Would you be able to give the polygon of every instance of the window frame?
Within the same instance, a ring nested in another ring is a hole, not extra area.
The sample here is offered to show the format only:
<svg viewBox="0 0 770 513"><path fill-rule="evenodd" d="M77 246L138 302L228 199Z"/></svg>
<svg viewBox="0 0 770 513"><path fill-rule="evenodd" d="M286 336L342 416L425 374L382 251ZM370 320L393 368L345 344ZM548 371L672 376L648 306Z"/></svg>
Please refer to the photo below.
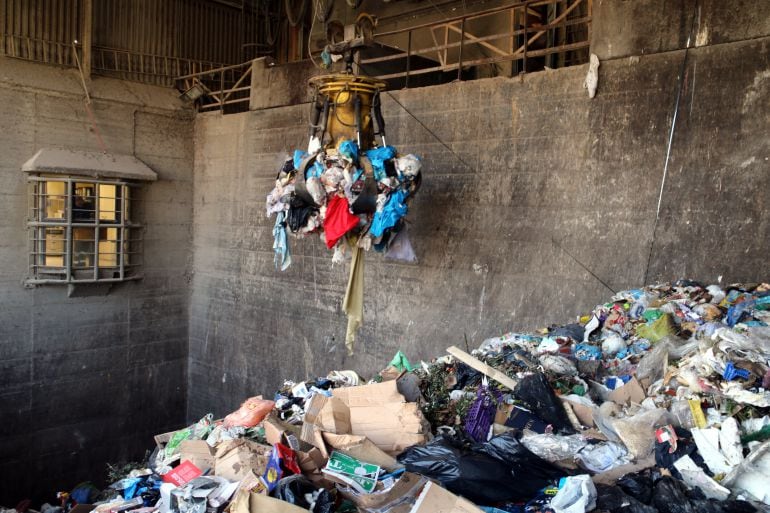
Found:
<svg viewBox="0 0 770 513"><path fill-rule="evenodd" d="M28 175L29 193L29 210L27 222L29 246L29 274L26 280L26 285L105 283L113 283L141 279L139 269L143 264L142 258L143 246L141 225L133 220L132 209L136 200L130 190L140 187L137 183L119 179L100 178L78 175L36 174ZM92 265L80 269L74 264L75 246L74 231L77 227L93 231ZM93 219L74 219L73 206L77 184L93 184L94 194ZM63 266L46 265L45 258L51 254L46 251L46 232L47 228L62 228L64 232L62 257ZM65 202L63 218L48 218L48 182L65 182ZM115 253L101 252L115 256L115 265L100 265L100 255L101 231L104 227L118 229L117 240L105 239L116 244ZM115 186L114 208L115 221L100 219L102 214L100 203L102 198L101 185ZM103 270L112 270L112 276L102 275Z"/></svg>

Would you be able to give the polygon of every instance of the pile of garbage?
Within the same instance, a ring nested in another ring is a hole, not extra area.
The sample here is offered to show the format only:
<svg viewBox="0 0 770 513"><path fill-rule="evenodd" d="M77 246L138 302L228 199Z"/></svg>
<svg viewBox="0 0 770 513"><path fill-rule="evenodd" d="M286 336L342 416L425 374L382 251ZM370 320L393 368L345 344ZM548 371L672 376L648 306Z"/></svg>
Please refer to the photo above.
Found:
<svg viewBox="0 0 770 513"><path fill-rule="evenodd" d="M104 493L82 486L65 496L64 507L50 507L43 513L68 513L76 501L81 513L211 513L223 511L231 513L482 513L584 513L589 511L643 513L732 512L768 511L770 499L770 285L703 286L689 280L621 292L572 324L553 326L534 333L510 333L486 340L474 351L450 347L446 356L414 365L400 351L385 369L368 382L352 371L336 371L312 381L288 382L270 399L251 397L237 410L219 421L209 415L181 430L156 436L156 448L145 465L119 477Z"/></svg>

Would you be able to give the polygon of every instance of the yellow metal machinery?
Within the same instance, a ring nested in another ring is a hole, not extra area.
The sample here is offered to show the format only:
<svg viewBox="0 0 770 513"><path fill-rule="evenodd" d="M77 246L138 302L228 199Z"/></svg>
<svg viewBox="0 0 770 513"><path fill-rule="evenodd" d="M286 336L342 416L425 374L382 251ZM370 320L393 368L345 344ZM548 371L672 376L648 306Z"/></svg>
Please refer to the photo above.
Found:
<svg viewBox="0 0 770 513"><path fill-rule="evenodd" d="M330 64L332 55L344 59L346 72L313 77L309 82L314 91L314 100L311 107L310 126L310 138L317 137L322 147L335 147L342 139L355 141L362 152L374 146L374 136L379 135L382 139L382 145L385 146L384 122L381 113L379 92L387 85L382 80L353 74L355 54L373 42L373 30L376 25L376 18L362 12L357 18L355 24L344 26L337 21L329 25L337 28L327 32L328 43L323 51ZM326 134L330 136L330 141L325 143Z"/></svg>
<svg viewBox="0 0 770 513"><path fill-rule="evenodd" d="M315 92L311 113L310 137L317 137L322 146L336 146L340 140L346 139L356 141L361 151L373 148L375 134L379 135L384 141L385 133L380 107L380 90L385 87L385 82L368 77L349 74L332 74L315 77L309 81ZM328 133L331 139L328 144L324 144L324 136Z"/></svg>

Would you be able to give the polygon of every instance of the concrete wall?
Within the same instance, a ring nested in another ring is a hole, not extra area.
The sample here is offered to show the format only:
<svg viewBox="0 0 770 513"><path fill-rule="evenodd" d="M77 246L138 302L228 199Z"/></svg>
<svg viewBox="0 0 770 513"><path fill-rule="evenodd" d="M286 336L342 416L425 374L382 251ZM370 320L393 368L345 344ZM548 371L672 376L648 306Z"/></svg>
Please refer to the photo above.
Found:
<svg viewBox="0 0 770 513"><path fill-rule="evenodd" d="M439 356L449 344L477 343L502 332L567 322L623 288L686 277L714 283L721 275L724 282L767 279L770 173L769 161L770 38L690 49L677 127L657 224L656 213L683 50L602 63L597 97L591 101L582 87L586 66L531 74L519 79L491 79L392 93L422 124L389 98L384 104L391 142L404 151L424 156L424 185L410 207L412 241L420 261L416 266L387 263L376 253L367 254L365 319L354 358L344 357L345 317L341 308L348 265L332 267L331 254L317 238L291 239L294 264L284 274L273 268L271 220L266 219L263 204L284 153L305 145L306 106L281 107L223 117L217 114L197 116L195 129L194 274L190 313L189 419L208 413L225 414L247 396L275 391L283 379L300 379L347 367L367 374L382 368L399 348L415 359ZM453 155L437 139L451 146Z"/></svg>
<svg viewBox="0 0 770 513"><path fill-rule="evenodd" d="M602 60L644 54L660 53L685 48L689 36L691 46L705 46L760 38L770 34L770 2L750 0L595 0L593 6L591 51Z"/></svg>
<svg viewBox="0 0 770 513"><path fill-rule="evenodd" d="M192 115L169 89L96 78L90 85L97 128L110 152L135 154L157 172L159 180L143 190L136 209L146 224L144 280L115 286L106 297L68 298L65 285L26 289L21 285L27 272L27 183L20 166L42 146L59 146L100 150L84 106L84 95L77 72L0 58L0 505L14 506L22 498L54 501L55 490L70 489L83 480L105 478L105 462L141 458L152 442L152 435L178 426L184 420L186 397L187 314L192 205Z"/></svg>

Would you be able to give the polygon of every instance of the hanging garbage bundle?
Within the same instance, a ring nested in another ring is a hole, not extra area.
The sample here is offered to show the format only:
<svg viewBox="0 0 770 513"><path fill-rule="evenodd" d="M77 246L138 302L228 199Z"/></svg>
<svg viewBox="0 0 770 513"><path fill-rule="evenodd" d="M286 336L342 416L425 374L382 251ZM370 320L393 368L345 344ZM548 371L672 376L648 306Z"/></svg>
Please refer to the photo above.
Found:
<svg viewBox="0 0 770 513"><path fill-rule="evenodd" d="M291 263L288 233L302 238L310 234L318 234L329 248L334 250L333 262L342 262L347 251L352 253L350 276L343 306L349 318L346 342L348 350L352 354L355 332L362 322L363 308L363 252L372 249L385 253L387 258L412 262L416 259L406 232L405 217L408 211L408 203L418 190L421 182L421 163L418 156L400 153L386 142L385 125L381 110L380 92L386 83L368 77L349 74L333 74L313 78L310 82L314 92L310 115L309 139L307 151L298 149L282 165L277 175L275 187L267 196L267 214L276 216L273 234L276 266L285 271Z"/></svg>

